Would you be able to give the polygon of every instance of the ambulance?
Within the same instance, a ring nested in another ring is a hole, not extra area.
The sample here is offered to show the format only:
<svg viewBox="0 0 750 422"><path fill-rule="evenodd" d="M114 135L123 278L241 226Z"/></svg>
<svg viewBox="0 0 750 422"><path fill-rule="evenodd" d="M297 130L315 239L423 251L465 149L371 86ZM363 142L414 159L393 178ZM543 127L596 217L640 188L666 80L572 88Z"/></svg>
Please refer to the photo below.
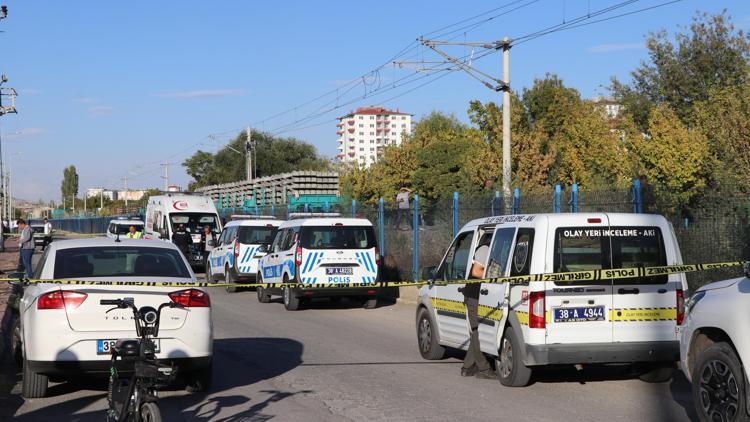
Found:
<svg viewBox="0 0 750 422"><path fill-rule="evenodd" d="M659 376L669 378L679 356L678 326L682 323L687 285L684 273L623 279L590 281L594 270L675 265L682 264L681 254L671 226L663 216L641 214L576 213L570 214L510 215L472 220L460 230L437 268L424 269L436 283L421 287L416 315L418 345L423 358L432 360L442 358L447 348L468 349L469 327L462 292L465 284L438 285L441 280L454 282L468 279L473 262L474 252L482 245L490 246L487 261L483 263L486 278L523 276L553 273L580 272L575 276L552 279L540 276L519 283L481 284L478 334L482 351L495 359L498 378L506 386L526 386L533 371L548 365L609 363L638 364L645 369L642 379L656 381Z"/></svg>
<svg viewBox="0 0 750 422"><path fill-rule="evenodd" d="M344 296L363 300L366 308L374 308L377 304L378 290L373 286L327 289L314 288L314 284L372 284L378 280L380 260L376 239L372 224L369 220L357 218L344 218L334 215L330 217L320 217L293 219L282 223L267 254L260 261L257 279L259 283L301 283L311 287L269 289L257 288L258 300L262 303L270 302L272 295L281 295L286 309L291 311L299 309L301 302L318 297L326 297L334 300ZM294 213L291 218L297 217Z"/></svg>
<svg viewBox="0 0 750 422"><path fill-rule="evenodd" d="M258 262L265 254L261 249L267 250L274 239L278 228L282 221L278 220L271 216L232 216L232 220L226 224L221 234L215 242L209 254L206 269L206 280L211 281L222 281L227 284L227 292L233 292L237 289L232 284L239 282L250 282L255 281L258 270Z"/></svg>
<svg viewBox="0 0 750 422"><path fill-rule="evenodd" d="M167 194L150 197L147 205L145 222L144 239L160 239L171 242L172 236L181 223L185 226L186 230L191 236L193 244L190 250L189 256L186 257L192 266L203 266L202 253L198 247L204 227L208 225L217 236L222 231L222 223L214 203L209 196L197 194L177 193L165 193Z"/></svg>

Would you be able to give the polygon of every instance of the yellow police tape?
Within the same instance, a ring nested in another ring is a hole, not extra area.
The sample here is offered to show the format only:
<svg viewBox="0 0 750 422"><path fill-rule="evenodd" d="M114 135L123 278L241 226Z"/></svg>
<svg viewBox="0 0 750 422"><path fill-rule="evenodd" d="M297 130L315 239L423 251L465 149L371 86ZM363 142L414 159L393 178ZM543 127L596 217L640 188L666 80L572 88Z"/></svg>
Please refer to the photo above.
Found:
<svg viewBox="0 0 750 422"><path fill-rule="evenodd" d="M744 261L714 263L625 268L524 275L483 279L440 281L421 280L417 281L385 281L369 283L301 283L297 282L279 283L232 283L231 287L247 288L258 287L270 289L285 288L330 289L373 288L388 288L430 285L469 284L479 283L488 284L526 284L530 282L571 282L611 280L659 276L674 274L695 272L741 266L745 265ZM66 279L46 279L0 278L0 281L47 284L74 285L142 286L153 287L229 287L227 283L191 282L193 281L177 282L149 281L140 282L134 281L76 280Z"/></svg>

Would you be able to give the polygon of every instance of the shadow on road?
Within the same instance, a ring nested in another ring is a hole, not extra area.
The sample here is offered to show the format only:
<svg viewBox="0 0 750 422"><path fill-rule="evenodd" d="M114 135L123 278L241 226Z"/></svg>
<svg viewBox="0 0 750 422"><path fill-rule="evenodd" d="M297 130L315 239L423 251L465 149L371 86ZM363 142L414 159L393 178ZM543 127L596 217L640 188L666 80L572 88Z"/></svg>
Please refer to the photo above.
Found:
<svg viewBox="0 0 750 422"><path fill-rule="evenodd" d="M319 298L307 299L300 305L300 310L348 310L362 308L363 306L363 302L353 298L342 297L340 298ZM380 297L377 303L377 308L393 306L397 303L396 299ZM280 304L283 306L283 299L274 297L270 302L274 304Z"/></svg>
<svg viewBox="0 0 750 422"><path fill-rule="evenodd" d="M159 402L166 420L173 420L176 412L191 420L214 420L223 409L243 405L252 401L252 397L241 395L231 395L221 396L220 393L241 387L246 387L283 374L302 364L303 344L295 340L284 338L230 338L214 340L214 360L213 383L210 393L190 394L165 397ZM104 411L83 411L105 397L106 391L106 381L101 379L89 379L65 382L51 387L49 392L56 397L49 405L18 416L14 416L25 402L15 385L20 382L20 370L7 358L0 381L0 420L12 419L18 421L68 420L74 413L76 421L96 421L104 419ZM271 419L272 415L261 415L261 411L270 404L294 395L307 392L262 391L263 395L270 394L271 396L248 407L240 409L236 415L220 420L231 421L242 415L242 420L250 421ZM64 395L74 393L81 393L81 389L90 395L68 399Z"/></svg>

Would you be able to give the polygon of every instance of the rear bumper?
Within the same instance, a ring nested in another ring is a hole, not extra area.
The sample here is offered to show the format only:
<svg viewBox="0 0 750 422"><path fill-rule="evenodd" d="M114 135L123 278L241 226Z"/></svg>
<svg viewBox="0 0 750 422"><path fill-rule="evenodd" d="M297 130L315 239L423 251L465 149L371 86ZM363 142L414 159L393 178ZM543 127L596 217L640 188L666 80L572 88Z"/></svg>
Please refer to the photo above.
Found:
<svg viewBox="0 0 750 422"><path fill-rule="evenodd" d="M526 345L526 354L524 362L527 366L558 364L616 363L653 362L673 362L679 360L679 341L662 341L660 342L605 343L554 344L546 345Z"/></svg>
<svg viewBox="0 0 750 422"><path fill-rule="evenodd" d="M300 297L330 297L353 296L378 296L383 294L384 289L373 287L369 288L324 288L320 289L312 288L307 289L301 288L297 288L293 289L293 295ZM276 291L271 292L277 294L282 294L282 289L277 289Z"/></svg>
<svg viewBox="0 0 750 422"><path fill-rule="evenodd" d="M108 374L110 369L111 360L98 360L94 361L27 361L28 365L33 372L47 375L64 376L87 374ZM212 356L207 356L203 357L160 359L157 361L168 365L173 364L178 368L178 376L180 372L190 372L211 366Z"/></svg>

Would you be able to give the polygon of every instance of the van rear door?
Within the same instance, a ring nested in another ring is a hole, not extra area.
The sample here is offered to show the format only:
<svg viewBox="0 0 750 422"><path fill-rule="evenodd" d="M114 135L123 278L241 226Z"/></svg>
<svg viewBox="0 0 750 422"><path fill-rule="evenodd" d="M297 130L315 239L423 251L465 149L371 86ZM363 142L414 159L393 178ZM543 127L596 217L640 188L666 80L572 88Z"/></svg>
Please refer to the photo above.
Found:
<svg viewBox="0 0 750 422"><path fill-rule="evenodd" d="M657 276L625 279L613 281L613 305L611 313L613 328L613 342L660 341L677 340L676 329L677 300L678 290L682 293L681 275L661 275ZM625 268L659 266L678 264L673 248L666 249L665 239L672 239L670 229L666 224L642 225L634 226L630 217L619 215L610 216L613 268Z"/></svg>
<svg viewBox="0 0 750 422"><path fill-rule="evenodd" d="M378 265L376 249L376 241L373 228L369 225L352 225L332 224L316 226L302 226L300 233L301 263L299 278L302 284L331 283L337 284L358 283L375 283L378 275Z"/></svg>
<svg viewBox="0 0 750 422"><path fill-rule="evenodd" d="M608 343L612 341L612 325L608 314L612 306L612 281L591 281L574 279L546 282L547 334L546 343ZM610 225L606 214L572 214L563 218L551 220L548 236L548 244L553 244L552 253L547 255L547 268L551 268L553 273L597 270L610 268L609 238L605 235Z"/></svg>

